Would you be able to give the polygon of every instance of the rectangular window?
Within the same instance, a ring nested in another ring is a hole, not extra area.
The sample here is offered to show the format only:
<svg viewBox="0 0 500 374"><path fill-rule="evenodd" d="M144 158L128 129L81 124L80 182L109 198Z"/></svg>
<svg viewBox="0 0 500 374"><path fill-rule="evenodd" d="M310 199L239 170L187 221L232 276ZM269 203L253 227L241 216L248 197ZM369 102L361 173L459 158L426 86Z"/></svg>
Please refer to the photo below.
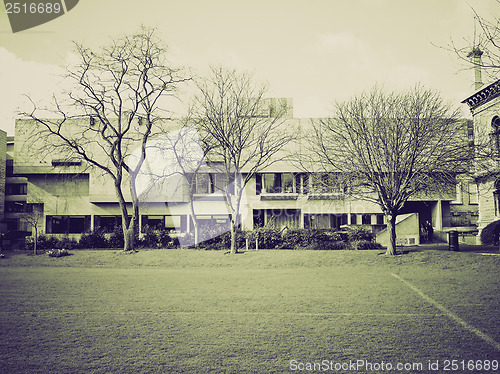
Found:
<svg viewBox="0 0 500 374"><path fill-rule="evenodd" d="M86 216L46 216L46 232L49 234L78 234L90 231L90 215Z"/></svg>
<svg viewBox="0 0 500 374"><path fill-rule="evenodd" d="M215 174L213 175L214 185L214 193L222 193L228 186L228 176L225 174Z"/></svg>
<svg viewBox="0 0 500 374"><path fill-rule="evenodd" d="M165 216L165 228L170 229L181 229L181 216L167 216L169 215Z"/></svg>
<svg viewBox="0 0 500 374"><path fill-rule="evenodd" d="M81 161L77 160L52 160L52 166L79 166L81 165Z"/></svg>
<svg viewBox="0 0 500 374"><path fill-rule="evenodd" d="M122 217L120 216L96 216L98 215L94 216L94 226L107 233L111 233L117 228L121 228L122 222Z"/></svg>
<svg viewBox="0 0 500 374"><path fill-rule="evenodd" d="M479 203L478 198L478 188L477 184L473 183L469 183L468 187L469 199L469 204L477 204Z"/></svg>
<svg viewBox="0 0 500 374"><path fill-rule="evenodd" d="M13 201L6 201L5 204L5 211L10 213L10 212L14 213L18 213L25 212L25 203L21 202Z"/></svg>
<svg viewBox="0 0 500 374"><path fill-rule="evenodd" d="M316 194L335 194L344 192L344 187L339 186L336 175L332 173L313 173L310 178L310 182L311 184L310 189L311 193Z"/></svg>
<svg viewBox="0 0 500 374"><path fill-rule="evenodd" d="M21 184L6 184L5 187L5 194L8 195L26 195L27 193L27 186L26 182Z"/></svg>
<svg viewBox="0 0 500 374"><path fill-rule="evenodd" d="M376 217L377 221L377 225L383 225L384 223L384 215L382 214L377 214Z"/></svg>
<svg viewBox="0 0 500 374"><path fill-rule="evenodd" d="M456 185L456 196L455 200L451 201L451 204L461 204L463 203L462 194L462 183L460 182L459 181Z"/></svg>
<svg viewBox="0 0 500 374"><path fill-rule="evenodd" d="M371 214L363 214L362 217L362 224L365 225L371 225Z"/></svg>
<svg viewBox="0 0 500 374"><path fill-rule="evenodd" d="M262 173L262 182L265 193L294 193L296 190L296 184L295 177L293 173Z"/></svg>
<svg viewBox="0 0 500 374"><path fill-rule="evenodd" d="M196 174L196 193L199 194L208 194L212 192L210 175L207 173Z"/></svg>
<svg viewBox="0 0 500 374"><path fill-rule="evenodd" d="M263 188L265 193L281 193L281 174L279 173L264 173L262 178L263 182Z"/></svg>
<svg viewBox="0 0 500 374"><path fill-rule="evenodd" d="M84 216L78 217L70 217L72 216L68 217L68 233L81 233L85 232L85 218Z"/></svg>
<svg viewBox="0 0 500 374"><path fill-rule="evenodd" d="M356 225L357 223L357 215L355 214L351 214L351 225Z"/></svg>
<svg viewBox="0 0 500 374"><path fill-rule="evenodd" d="M293 228L299 228L300 222L300 209L266 209L266 225L276 228L282 228L286 227L290 229Z"/></svg>
<svg viewBox="0 0 500 374"><path fill-rule="evenodd" d="M345 215L345 220L347 217L347 215L324 214L304 214L304 227L307 229L338 229L342 223L342 219L343 219Z"/></svg>

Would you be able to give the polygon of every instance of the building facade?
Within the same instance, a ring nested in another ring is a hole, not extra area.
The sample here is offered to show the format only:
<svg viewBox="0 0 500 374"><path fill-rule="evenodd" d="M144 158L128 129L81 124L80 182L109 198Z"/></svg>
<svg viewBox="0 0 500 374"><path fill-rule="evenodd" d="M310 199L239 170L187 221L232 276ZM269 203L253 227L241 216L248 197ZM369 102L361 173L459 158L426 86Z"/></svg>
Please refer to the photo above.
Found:
<svg viewBox="0 0 500 374"><path fill-rule="evenodd" d="M49 152L42 152L36 145L36 125L32 120L18 119L16 123L15 138L6 142L6 172L5 221L10 231L32 232L34 223L38 225L38 232L50 235L76 237L92 230L112 231L121 224L121 213L112 181L95 168L89 168L83 161L62 155L56 148ZM387 241L385 216L378 205L361 199L354 199L335 183L332 174L306 171L293 162L276 162L256 175L246 186L241 207L241 226L246 229L267 226L282 228L338 229L347 226L362 226L378 234L378 240L384 245ZM227 228L230 221L230 212L221 189L230 188L232 181L218 171L216 163L206 163L195 173L173 173L160 180L154 180L146 173L138 180L140 204L140 225L142 232L148 227L174 230L181 236L193 230L193 212L200 226ZM475 199L467 197L467 208L463 208L465 198L461 188L454 190L413 199L406 204L397 226L399 244L420 244L422 225L431 223L437 238L446 238L446 231L452 226L473 226ZM307 132L312 119L293 118L293 107L290 99L286 99L288 114L285 119L287 127ZM166 156L149 159L146 169L168 164ZM291 145L287 151L293 152L301 147L299 142ZM473 196L476 191L468 189L467 196ZM179 126L174 122L168 127L174 129ZM456 219L465 214L470 216L464 219ZM131 206L131 195L125 197Z"/></svg>
<svg viewBox="0 0 500 374"><path fill-rule="evenodd" d="M475 172L475 182L478 193L479 214L477 225L480 233L485 227L494 222L500 220L500 79L488 85L478 84L477 89L474 93L462 102L467 104L472 113L474 126L474 141L481 154L479 154Z"/></svg>

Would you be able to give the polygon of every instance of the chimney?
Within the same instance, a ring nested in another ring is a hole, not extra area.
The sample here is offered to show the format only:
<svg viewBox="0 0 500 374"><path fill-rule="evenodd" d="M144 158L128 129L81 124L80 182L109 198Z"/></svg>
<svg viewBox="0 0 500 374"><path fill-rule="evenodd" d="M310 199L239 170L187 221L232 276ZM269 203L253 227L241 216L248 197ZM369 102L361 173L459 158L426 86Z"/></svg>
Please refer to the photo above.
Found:
<svg viewBox="0 0 500 374"><path fill-rule="evenodd" d="M472 51L466 56L470 58L471 58L474 66L475 78L475 90L476 90L480 89L483 85L481 71L481 67L482 63L481 61L481 57L483 53L479 48L480 47L473 47Z"/></svg>

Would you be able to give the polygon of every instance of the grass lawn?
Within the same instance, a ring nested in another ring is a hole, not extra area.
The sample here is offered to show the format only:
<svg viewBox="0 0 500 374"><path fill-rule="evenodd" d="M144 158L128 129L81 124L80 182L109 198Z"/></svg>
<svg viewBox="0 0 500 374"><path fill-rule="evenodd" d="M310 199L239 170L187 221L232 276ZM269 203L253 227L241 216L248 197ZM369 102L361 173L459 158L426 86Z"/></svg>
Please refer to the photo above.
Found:
<svg viewBox="0 0 500 374"><path fill-rule="evenodd" d="M236 255L225 255L221 252L186 250L146 250L127 255L117 251L72 251L72 256L57 258L13 252L0 259L0 373L252 373L313 372L315 362L317 372L354 373L386 372L389 364L395 373L494 373L500 370L480 370L479 364L500 360L500 299L499 254L474 252L450 252L437 247L433 249L414 248L407 253L393 258L379 255L380 251L254 251ZM397 370L397 363L406 364L406 370ZM468 370L469 360L475 360L473 370Z"/></svg>

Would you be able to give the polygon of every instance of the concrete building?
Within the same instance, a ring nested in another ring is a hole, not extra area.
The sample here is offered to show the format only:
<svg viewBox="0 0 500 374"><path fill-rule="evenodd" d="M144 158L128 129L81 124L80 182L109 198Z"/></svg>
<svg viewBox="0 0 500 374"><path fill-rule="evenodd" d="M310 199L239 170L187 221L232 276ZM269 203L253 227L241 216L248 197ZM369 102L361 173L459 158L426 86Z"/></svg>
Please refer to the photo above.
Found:
<svg viewBox="0 0 500 374"><path fill-rule="evenodd" d="M16 123L15 139L9 139L6 143L7 172L6 187L6 221L10 230L32 231L32 227L22 218L28 212L36 212L39 216L39 232L51 235L77 237L94 229L100 229L109 232L121 223L121 216L112 181L99 171L88 167L84 162L60 153L57 147L48 152L37 148L36 125L32 120L18 119ZM328 182L331 176L326 173L305 171L292 162L277 162L261 172L246 185L241 212L242 228L250 229L260 226L303 228L337 229L347 225L363 226L378 234L378 240L384 245L387 241L385 216L378 205L349 197L334 184ZM140 182L140 227L158 227L175 230L181 235L192 230L190 199L194 198L194 209L199 225L227 227L230 219L228 206L219 188L231 183L218 172L216 163L208 163L201 168L199 173L186 176L172 175L162 181L148 179L146 175ZM455 219L454 212L461 212L457 207L464 202L464 193L458 195L454 189L432 196L423 196L407 202L397 226L399 245L420 244L420 228L426 221L431 222L437 238L446 238L446 231L453 225L474 225L473 216L466 223ZM285 102L287 107L287 127L308 131L311 119L293 118L293 107L290 99L275 99L270 107ZM146 168L167 162L152 158ZM92 125L82 121L73 123L75 127ZM179 124L172 122L167 125L173 131ZM192 178L194 189L190 195L189 183ZM290 150L300 148L300 144L293 144ZM474 205L475 201L469 197L466 203Z"/></svg>

